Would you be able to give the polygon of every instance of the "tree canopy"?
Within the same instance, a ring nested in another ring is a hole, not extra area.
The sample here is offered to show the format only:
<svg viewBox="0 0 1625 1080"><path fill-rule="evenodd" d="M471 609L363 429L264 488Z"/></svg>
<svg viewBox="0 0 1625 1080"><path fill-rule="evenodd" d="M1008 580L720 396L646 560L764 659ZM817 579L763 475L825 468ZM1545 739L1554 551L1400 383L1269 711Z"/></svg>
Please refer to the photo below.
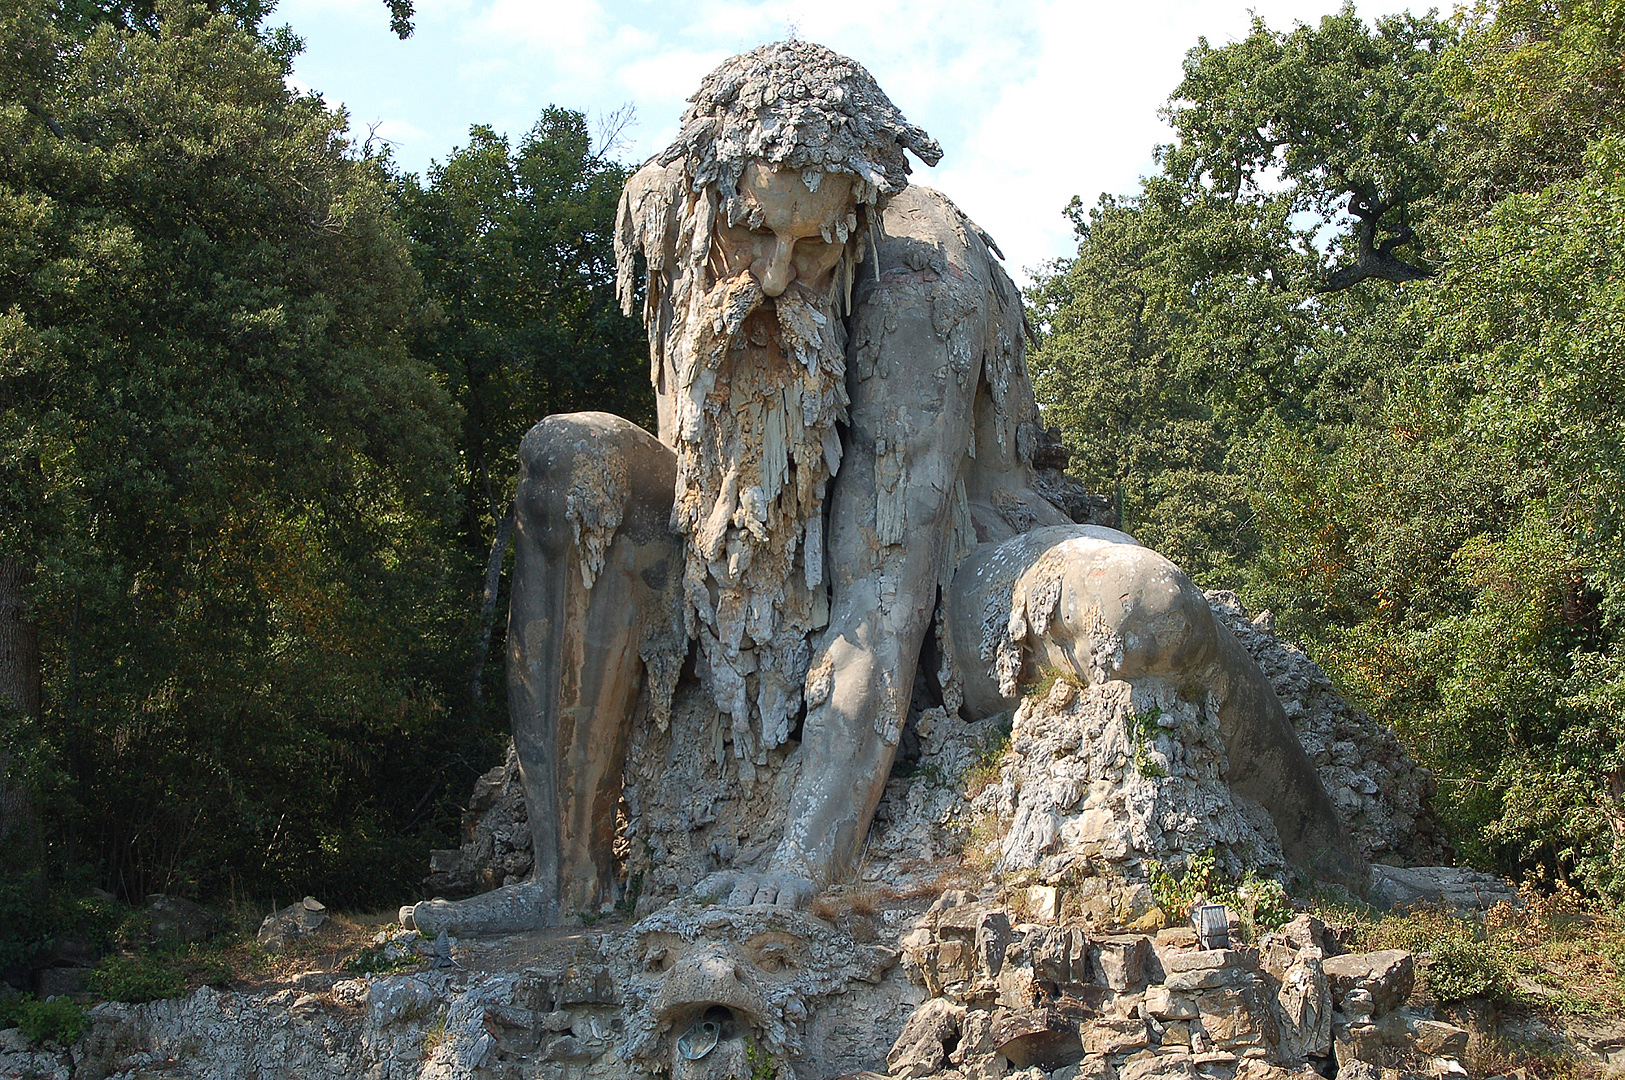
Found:
<svg viewBox="0 0 1625 1080"><path fill-rule="evenodd" d="M1193 48L1167 113L1177 136L1137 195L1072 208L1081 246L1036 291L1036 313L1049 330L1035 360L1042 396L1096 485L1123 484L1126 527L1182 559L1206 584L1236 587L1298 634L1350 695L1396 726L1441 779L1440 806L1464 855L1489 868L1575 880L1617 899L1625 896L1625 668L1621 668L1625 477L1620 356L1625 4L1597 0L1573 3L1507 3L1466 14L1450 25L1405 14L1365 26L1350 9L1281 34L1258 22L1242 42Z"/></svg>

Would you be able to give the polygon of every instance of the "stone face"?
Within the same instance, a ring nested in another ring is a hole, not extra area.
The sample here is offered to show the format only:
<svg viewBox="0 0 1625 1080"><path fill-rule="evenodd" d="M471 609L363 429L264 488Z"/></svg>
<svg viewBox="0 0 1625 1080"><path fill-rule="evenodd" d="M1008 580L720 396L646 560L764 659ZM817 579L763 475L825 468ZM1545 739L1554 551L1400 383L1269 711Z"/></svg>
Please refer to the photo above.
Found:
<svg viewBox="0 0 1625 1080"><path fill-rule="evenodd" d="M1334 1000L1340 1008L1351 991L1363 991L1370 995L1372 1014L1379 1016L1396 1008L1411 994L1415 979L1415 964L1413 954L1400 950L1387 950L1371 953L1351 954L1325 959L1322 969L1330 983Z"/></svg>

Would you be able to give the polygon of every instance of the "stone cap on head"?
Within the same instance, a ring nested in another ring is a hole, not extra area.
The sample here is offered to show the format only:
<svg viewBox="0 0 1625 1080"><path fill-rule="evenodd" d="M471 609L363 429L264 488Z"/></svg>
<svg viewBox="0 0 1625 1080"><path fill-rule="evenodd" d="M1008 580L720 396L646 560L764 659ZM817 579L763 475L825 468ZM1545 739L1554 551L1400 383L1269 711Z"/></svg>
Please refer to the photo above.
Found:
<svg viewBox="0 0 1625 1080"><path fill-rule="evenodd" d="M834 172L854 175L857 202L876 204L907 186L910 168L905 149L932 166L942 158L941 146L917 126L910 125L862 65L821 45L797 40L770 43L727 60L707 76L691 99L676 140L653 160L663 166L682 159L693 191L713 184L725 199L734 195L746 164L753 160L804 172L808 187L815 189L821 174Z"/></svg>

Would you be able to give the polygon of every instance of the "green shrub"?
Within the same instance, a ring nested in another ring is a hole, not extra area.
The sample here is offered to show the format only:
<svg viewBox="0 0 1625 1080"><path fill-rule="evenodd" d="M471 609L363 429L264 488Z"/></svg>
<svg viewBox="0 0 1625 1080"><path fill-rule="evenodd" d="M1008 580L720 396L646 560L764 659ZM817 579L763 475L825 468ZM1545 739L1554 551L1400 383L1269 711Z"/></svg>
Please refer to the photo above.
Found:
<svg viewBox="0 0 1625 1080"><path fill-rule="evenodd" d="M174 961L173 957L156 953L145 953L134 956L117 955L105 958L90 974L89 987L95 994L106 999L137 1003L178 996L185 991L187 983L185 973Z"/></svg>
<svg viewBox="0 0 1625 1080"><path fill-rule="evenodd" d="M1442 940L1436 944L1426 969L1427 987L1442 1004L1478 997L1504 1003L1512 1001L1514 989L1512 974L1500 949L1492 942L1471 940L1464 937Z"/></svg>
<svg viewBox="0 0 1625 1080"><path fill-rule="evenodd" d="M85 1014L78 1004L65 998L53 998L40 1002L25 995L0 999L0 1024L15 1023L33 1045L51 1041L67 1047L77 1040L86 1023Z"/></svg>

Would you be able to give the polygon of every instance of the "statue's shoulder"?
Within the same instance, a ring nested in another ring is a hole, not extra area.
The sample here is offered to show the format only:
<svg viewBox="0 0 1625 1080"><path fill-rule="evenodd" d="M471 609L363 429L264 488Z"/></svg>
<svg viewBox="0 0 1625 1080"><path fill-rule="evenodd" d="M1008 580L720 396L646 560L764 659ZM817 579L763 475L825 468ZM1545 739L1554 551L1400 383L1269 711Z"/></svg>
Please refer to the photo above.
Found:
<svg viewBox="0 0 1625 1080"><path fill-rule="evenodd" d="M889 200L882 214L882 258L890 246L901 256L921 245L936 249L938 256L979 277L1006 283L1009 279L999 262L1003 256L993 238L977 225L946 195L929 187L910 185Z"/></svg>

